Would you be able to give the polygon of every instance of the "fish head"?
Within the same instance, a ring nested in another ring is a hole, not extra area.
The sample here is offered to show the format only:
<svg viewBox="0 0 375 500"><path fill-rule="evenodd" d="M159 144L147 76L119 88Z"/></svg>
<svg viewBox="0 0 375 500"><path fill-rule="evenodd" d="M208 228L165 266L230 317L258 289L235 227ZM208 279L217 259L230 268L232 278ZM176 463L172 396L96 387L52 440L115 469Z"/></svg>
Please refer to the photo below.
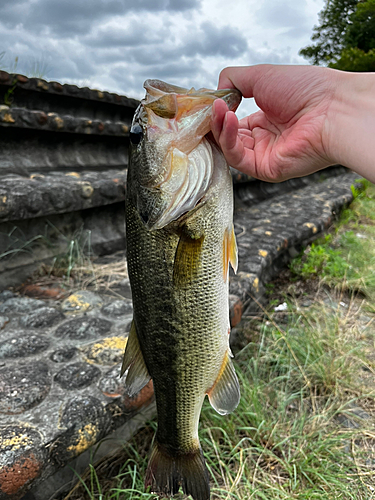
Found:
<svg viewBox="0 0 375 500"><path fill-rule="evenodd" d="M134 192L132 193L137 210L147 229L152 230L160 229L195 208L209 187L213 171L213 158L211 146L204 138L209 131L213 102L219 98L223 99L231 110L236 110L241 100L241 93L236 89L211 90L203 88L198 90L179 87L156 80L147 80L144 84L146 95L135 112L130 133L131 150L130 157Z"/></svg>

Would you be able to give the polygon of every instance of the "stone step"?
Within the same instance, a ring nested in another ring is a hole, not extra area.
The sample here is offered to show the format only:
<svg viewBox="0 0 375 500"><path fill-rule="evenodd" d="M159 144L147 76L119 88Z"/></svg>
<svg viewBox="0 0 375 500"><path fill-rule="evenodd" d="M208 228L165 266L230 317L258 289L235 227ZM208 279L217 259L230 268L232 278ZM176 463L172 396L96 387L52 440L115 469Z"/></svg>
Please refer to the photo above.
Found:
<svg viewBox="0 0 375 500"><path fill-rule="evenodd" d="M138 104L137 100L111 93L38 79L0 71L0 176L10 173L26 176L36 173L94 170L122 169L127 168L129 139L129 129L134 112Z"/></svg>
<svg viewBox="0 0 375 500"><path fill-rule="evenodd" d="M108 120L113 122L120 121L129 122L139 102L135 99L129 98L125 96L94 89L83 88L70 84L62 84L58 82L51 82L38 78L30 78L24 75L8 73L0 70L0 95L3 99L3 104L15 107L42 111L46 113L56 113L60 115L69 115L73 117L82 117L87 119L104 121Z"/></svg>
<svg viewBox="0 0 375 500"><path fill-rule="evenodd" d="M132 316L132 305L128 279L123 273L104 284L97 283L97 289L77 291L69 295L63 288L53 289L30 283L23 288L23 292L38 294L38 300L5 290L0 296L0 499L16 500L29 490L29 499L48 500L51 488L42 485L58 484L60 470L84 453L102 439L123 426L124 437L130 437L126 429L138 427L143 420L133 427L133 419L143 408L150 408L153 399L151 383L132 399L126 397L123 379L119 378L122 355ZM353 198L351 187L358 176L349 172L272 198L255 204L243 202L237 207L234 220L239 253L239 273L230 277L230 312L234 344L241 343L236 328L244 311L251 313L265 300L264 291L266 283L279 272L300 247L323 233L339 213ZM102 270L113 263L125 263L124 251L113 256L103 257L97 262ZM43 483L50 477L49 483Z"/></svg>

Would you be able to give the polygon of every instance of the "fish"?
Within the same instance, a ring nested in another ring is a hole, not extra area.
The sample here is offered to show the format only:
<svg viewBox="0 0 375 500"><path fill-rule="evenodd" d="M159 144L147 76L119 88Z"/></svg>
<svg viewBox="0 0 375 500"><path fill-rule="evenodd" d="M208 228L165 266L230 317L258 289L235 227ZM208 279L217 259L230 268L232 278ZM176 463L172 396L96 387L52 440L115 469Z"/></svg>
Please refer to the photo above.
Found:
<svg viewBox="0 0 375 500"><path fill-rule="evenodd" d="M210 500L209 475L199 441L198 429L201 410L206 394L213 408L220 414L230 413L237 407L240 397L239 383L231 360L228 288L230 265L237 270L237 249L233 223L233 192L231 175L225 158L209 132L213 101L222 98L231 110L235 110L242 99L238 90L187 89L149 78L144 84L146 95L135 112L130 131L130 154L127 179L125 210L126 216L126 252L133 303L133 317L120 374L126 373L125 383L129 396L136 395L152 378L156 403L158 424L152 445L144 486L162 497L175 495L181 489L195 500Z"/></svg>

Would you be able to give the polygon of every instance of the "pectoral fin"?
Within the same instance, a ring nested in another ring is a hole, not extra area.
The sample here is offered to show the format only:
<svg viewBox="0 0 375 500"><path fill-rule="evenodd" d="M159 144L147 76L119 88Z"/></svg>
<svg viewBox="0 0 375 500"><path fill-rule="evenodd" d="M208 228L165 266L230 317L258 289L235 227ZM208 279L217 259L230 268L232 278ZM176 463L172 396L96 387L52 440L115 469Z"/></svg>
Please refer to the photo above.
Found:
<svg viewBox="0 0 375 500"><path fill-rule="evenodd" d="M128 394L131 397L138 393L149 381L151 378L146 367L137 336L134 322L133 320L126 346L125 352L120 375L121 376L128 370L127 376L125 381Z"/></svg>
<svg viewBox="0 0 375 500"><path fill-rule="evenodd" d="M237 406L240 400L240 390L238 380L228 351L225 356L219 375L214 384L207 394L211 405L219 414L224 415L232 412Z"/></svg>
<svg viewBox="0 0 375 500"><path fill-rule="evenodd" d="M224 281L226 282L228 278L229 264L230 263L232 267L235 272L237 271L237 247L233 224L231 230L226 229L224 233L223 246L223 273Z"/></svg>

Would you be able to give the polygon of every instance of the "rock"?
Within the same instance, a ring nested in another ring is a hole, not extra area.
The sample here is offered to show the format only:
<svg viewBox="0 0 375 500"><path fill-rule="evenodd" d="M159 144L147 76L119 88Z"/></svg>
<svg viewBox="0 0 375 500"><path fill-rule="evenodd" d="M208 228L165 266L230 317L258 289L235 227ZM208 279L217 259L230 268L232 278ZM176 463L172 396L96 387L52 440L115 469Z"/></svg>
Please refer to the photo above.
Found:
<svg viewBox="0 0 375 500"><path fill-rule="evenodd" d="M11 414L19 414L39 404L46 397L50 390L51 382L48 366L44 363L39 361L38 362L14 366L7 366L0 369L0 413Z"/></svg>
<svg viewBox="0 0 375 500"><path fill-rule="evenodd" d="M8 299L2 304L0 306L0 314L5 313L27 313L46 306L45 302L35 299L28 298L24 297L14 297Z"/></svg>
<svg viewBox="0 0 375 500"><path fill-rule="evenodd" d="M22 326L30 328L43 328L52 326L59 321L64 320L64 315L60 312L54 308L50 307L42 307L20 318L19 322Z"/></svg>
<svg viewBox="0 0 375 500"><path fill-rule="evenodd" d="M80 317L67 322L56 329L55 334L56 337L65 337L76 340L97 338L106 334L111 330L112 323L110 321L94 317Z"/></svg>
<svg viewBox="0 0 375 500"><path fill-rule="evenodd" d="M101 372L98 368L83 362L79 362L66 366L55 375L54 379L59 385L65 389L69 390L78 389L91 385L93 381L99 377Z"/></svg>
<svg viewBox="0 0 375 500"><path fill-rule="evenodd" d="M2 302L9 299L14 297L14 293L8 290L3 290L5 291L0 292L0 301Z"/></svg>
<svg viewBox="0 0 375 500"><path fill-rule="evenodd" d="M108 337L88 346L83 347L81 350L83 354L87 361L102 365L112 365L118 363L122 360L127 340L127 338L123 337Z"/></svg>
<svg viewBox="0 0 375 500"><path fill-rule="evenodd" d="M55 351L51 354L50 358L53 362L58 363L66 362L74 357L77 351L78 350L74 347L68 347L60 349L59 349Z"/></svg>
<svg viewBox="0 0 375 500"><path fill-rule="evenodd" d="M43 469L46 457L46 453L45 449L42 445L42 437L38 431L29 426L15 425L10 425L5 427L0 426L0 494L1 498L11 498L15 494L15 498L19 498L31 482L38 477Z"/></svg>
<svg viewBox="0 0 375 500"><path fill-rule="evenodd" d="M69 296L62 304L62 310L65 312L76 312L78 311L83 312L93 308L93 307L102 305L103 301L101 297L97 294L89 291L79 291Z"/></svg>
<svg viewBox="0 0 375 500"><path fill-rule="evenodd" d="M364 410L360 407L351 404L347 406L346 411L338 414L336 418L339 424L346 428L355 429L360 428L360 421L370 420L371 418L369 414Z"/></svg>
<svg viewBox="0 0 375 500"><path fill-rule="evenodd" d="M121 367L120 363L114 367L104 374L99 381L98 386L104 395L111 398L115 398L120 397L126 394L125 382L126 378L126 374L120 379Z"/></svg>
<svg viewBox="0 0 375 500"><path fill-rule="evenodd" d="M78 396L68 400L61 411L61 416L59 422L59 426L68 428L75 427L81 427L87 423L91 423L108 420L108 415L105 414L105 410L103 404L96 398L92 396L88 396Z"/></svg>
<svg viewBox="0 0 375 500"><path fill-rule="evenodd" d="M26 336L19 337L15 337L2 342L0 342L0 359L15 358L31 356L40 352L47 349L49 345L49 341L44 337L38 335L26 334Z"/></svg>
<svg viewBox="0 0 375 500"><path fill-rule="evenodd" d="M132 302L123 300L117 300L102 307L101 310L102 314L108 316L112 316L116 317L128 315L132 314L133 310Z"/></svg>

